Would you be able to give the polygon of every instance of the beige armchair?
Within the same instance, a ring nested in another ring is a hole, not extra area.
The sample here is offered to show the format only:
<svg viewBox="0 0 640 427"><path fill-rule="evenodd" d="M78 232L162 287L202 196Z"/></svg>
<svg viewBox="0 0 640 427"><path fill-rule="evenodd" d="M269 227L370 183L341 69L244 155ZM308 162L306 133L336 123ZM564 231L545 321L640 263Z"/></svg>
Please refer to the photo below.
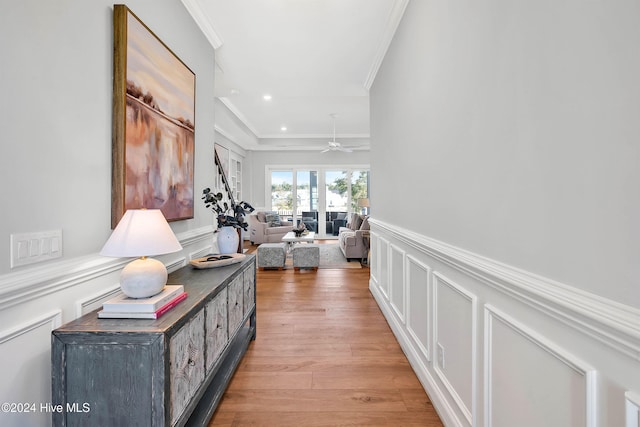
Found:
<svg viewBox="0 0 640 427"><path fill-rule="evenodd" d="M279 220L276 219L277 213L275 212L256 211L246 217L249 225L248 229L249 233L249 237L251 244L272 243L276 243L281 242L282 237L288 232L293 230L293 226L292 222Z"/></svg>
<svg viewBox="0 0 640 427"><path fill-rule="evenodd" d="M368 257L370 229L368 222L368 216L353 214L349 222L346 227L340 227L338 241L339 239L339 245L344 255L348 260L353 259L364 259Z"/></svg>

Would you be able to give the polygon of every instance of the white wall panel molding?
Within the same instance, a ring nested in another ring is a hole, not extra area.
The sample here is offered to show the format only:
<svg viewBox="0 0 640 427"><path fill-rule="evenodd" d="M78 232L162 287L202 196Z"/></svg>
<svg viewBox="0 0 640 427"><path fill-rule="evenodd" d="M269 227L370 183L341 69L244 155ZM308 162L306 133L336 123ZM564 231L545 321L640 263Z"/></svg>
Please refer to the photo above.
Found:
<svg viewBox="0 0 640 427"><path fill-rule="evenodd" d="M209 240L212 245L213 238L213 234L215 231L215 227L211 225L210 225L196 229L190 230L183 232L176 233L176 236L182 245L183 246L189 246L205 241Z"/></svg>
<svg viewBox="0 0 640 427"><path fill-rule="evenodd" d="M412 340L426 362L431 362L432 358L431 353L431 339L432 323L433 303L431 281L431 268L411 255L406 255L407 265L406 277L407 285L407 319L406 323L407 331Z"/></svg>
<svg viewBox="0 0 640 427"><path fill-rule="evenodd" d="M106 289L101 292L92 295L88 297L82 298L76 301L76 309L75 318L80 317L102 306L102 303L109 299L114 297L121 292L119 284L115 284Z"/></svg>
<svg viewBox="0 0 640 427"><path fill-rule="evenodd" d="M390 264L390 254L389 241L381 236L378 241L378 250L377 265L379 281L378 282L379 289L387 302L389 298Z"/></svg>
<svg viewBox="0 0 640 427"><path fill-rule="evenodd" d="M2 309L53 293L71 287L94 280L119 271L128 263L130 259L105 257L98 254L85 256L39 266L8 274L0 277L0 309ZM210 239L213 231L213 226L209 226L176 235L184 248ZM184 256L170 261L167 265L167 270L172 271L186 264Z"/></svg>
<svg viewBox="0 0 640 427"><path fill-rule="evenodd" d="M633 392L626 391L625 394L625 427L636 427L640 426L640 395Z"/></svg>
<svg viewBox="0 0 640 427"><path fill-rule="evenodd" d="M126 260L103 257L96 254L35 268L23 272L7 274L0 279L0 309L2 309L53 293L97 278L118 271L126 264Z"/></svg>
<svg viewBox="0 0 640 427"><path fill-rule="evenodd" d="M370 246L371 252L369 261L370 273L371 278L376 284L379 283L380 271L380 241L379 236L376 232L372 231L370 233Z"/></svg>
<svg viewBox="0 0 640 427"><path fill-rule="evenodd" d="M0 401L3 402L34 405L30 411L4 411L0 415L0 423L4 426L30 426L51 425L51 414L40 410L40 403L51 402L51 391L50 380L51 376L50 361L51 331L60 326L62 321L62 312L59 308L48 312L24 319L15 325L0 331L0 364L3 368L2 377L0 384ZM42 387L33 387L40 384Z"/></svg>
<svg viewBox="0 0 640 427"><path fill-rule="evenodd" d="M436 354L433 365L436 375L445 387L470 426L475 425L475 419L477 375L478 370L477 343L478 318L477 313L477 296L440 273L436 271L433 273L434 323L434 350ZM470 322L465 326L460 319L465 320L465 316ZM448 345L443 346L442 341L447 341ZM450 293L448 297L444 297L446 292ZM454 343L458 346L453 347Z"/></svg>
<svg viewBox="0 0 640 427"><path fill-rule="evenodd" d="M168 272L170 273L177 270L178 269L185 266L187 264L187 260L186 257L179 257L181 258L177 258L165 263Z"/></svg>
<svg viewBox="0 0 640 427"><path fill-rule="evenodd" d="M506 417L518 418L506 420L507 424L524 420L545 425L568 425L569 420L576 425L595 427L597 423L596 371L577 357L505 313L490 305L486 305L484 316L485 333L484 338L484 410L485 426L494 426L493 412L494 404L498 405ZM501 343L495 341L496 325L501 325L511 332L507 346L500 348ZM503 399L494 403L494 384L497 380L503 389ZM583 422L576 418L575 412L578 407L584 407ZM540 378L543 371L549 378L542 379L536 391L536 382ZM501 419L498 425L505 425L505 420ZM504 392L506 382L510 384ZM554 405L546 404L550 399ZM534 413L526 414L529 409ZM517 407L522 401L522 408ZM504 404L508 398L509 405ZM543 406L549 410L542 411ZM506 410L504 406L512 406Z"/></svg>
<svg viewBox="0 0 640 427"><path fill-rule="evenodd" d="M4 344L10 341L48 324L50 332L61 325L62 318L62 314L61 310L56 310L46 314L32 319L24 323L14 327L8 330L0 331L0 345Z"/></svg>
<svg viewBox="0 0 640 427"><path fill-rule="evenodd" d="M189 253L189 261L199 258L201 258L213 252L213 246L211 245L193 252Z"/></svg>
<svg viewBox="0 0 640 427"><path fill-rule="evenodd" d="M389 283L389 298L391 306L399 320L403 325L406 320L405 314L406 306L406 291L405 268L405 252L398 246L390 244L389 249L390 270L389 273L390 278Z"/></svg>
<svg viewBox="0 0 640 427"><path fill-rule="evenodd" d="M463 427L456 414L456 410L451 405L450 401L444 394L431 374L430 370L426 364L403 327L394 315L393 310L390 306L388 300L379 287L371 284L369 288L373 296L390 326L399 343L421 383L429 395L431 400L445 426L458 427Z"/></svg>
<svg viewBox="0 0 640 427"><path fill-rule="evenodd" d="M388 239L402 243L454 268L477 280L529 305L596 339L635 360L640 362L640 310L578 289L499 262L385 222L371 218L370 223L374 231Z"/></svg>

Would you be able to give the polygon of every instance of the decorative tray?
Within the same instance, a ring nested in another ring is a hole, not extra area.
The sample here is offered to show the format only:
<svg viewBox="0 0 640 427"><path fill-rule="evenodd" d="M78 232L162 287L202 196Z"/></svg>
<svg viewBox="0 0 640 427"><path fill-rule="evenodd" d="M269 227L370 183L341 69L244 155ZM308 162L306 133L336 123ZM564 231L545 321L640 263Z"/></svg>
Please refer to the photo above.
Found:
<svg viewBox="0 0 640 427"><path fill-rule="evenodd" d="M235 253L231 254L210 254L204 257L199 258L191 260L190 263L192 266L198 269L204 269L222 267L224 266L241 262L246 256L245 254Z"/></svg>

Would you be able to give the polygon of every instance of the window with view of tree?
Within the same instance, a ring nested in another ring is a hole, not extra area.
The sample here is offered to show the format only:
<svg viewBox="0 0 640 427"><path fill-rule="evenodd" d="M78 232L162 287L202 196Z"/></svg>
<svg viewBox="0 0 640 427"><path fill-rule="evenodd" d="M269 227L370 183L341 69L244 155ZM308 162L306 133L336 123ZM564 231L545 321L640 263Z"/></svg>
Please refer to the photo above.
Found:
<svg viewBox="0 0 640 427"><path fill-rule="evenodd" d="M357 200L369 197L369 171L364 169L355 169L347 168L340 170L332 170L320 168L315 170L293 168L290 170L274 169L270 171L271 185L271 209L278 211L286 220L293 220L297 223L302 222L321 236L337 235L337 225L334 221L341 214L344 219L347 213L360 212Z"/></svg>
<svg viewBox="0 0 640 427"><path fill-rule="evenodd" d="M349 172L342 172L342 177L335 179L329 188L345 197L349 190L349 176L350 178L350 188L351 192L350 203L350 212L360 212L357 204L359 199L369 198L369 171L351 171Z"/></svg>
<svg viewBox="0 0 640 427"><path fill-rule="evenodd" d="M293 210L293 171L272 171L271 176L271 203L272 209L277 211L282 215L291 215Z"/></svg>

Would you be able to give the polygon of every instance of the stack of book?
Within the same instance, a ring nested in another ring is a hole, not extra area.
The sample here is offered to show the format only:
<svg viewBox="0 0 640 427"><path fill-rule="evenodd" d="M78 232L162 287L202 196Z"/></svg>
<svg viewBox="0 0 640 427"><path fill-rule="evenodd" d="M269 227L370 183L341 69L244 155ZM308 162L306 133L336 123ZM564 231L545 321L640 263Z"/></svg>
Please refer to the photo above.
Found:
<svg viewBox="0 0 640 427"><path fill-rule="evenodd" d="M103 309L97 313L99 318L129 318L152 319L157 319L170 310L187 297L183 285L166 285L162 292L150 297L137 299L128 297L123 294L103 303Z"/></svg>

